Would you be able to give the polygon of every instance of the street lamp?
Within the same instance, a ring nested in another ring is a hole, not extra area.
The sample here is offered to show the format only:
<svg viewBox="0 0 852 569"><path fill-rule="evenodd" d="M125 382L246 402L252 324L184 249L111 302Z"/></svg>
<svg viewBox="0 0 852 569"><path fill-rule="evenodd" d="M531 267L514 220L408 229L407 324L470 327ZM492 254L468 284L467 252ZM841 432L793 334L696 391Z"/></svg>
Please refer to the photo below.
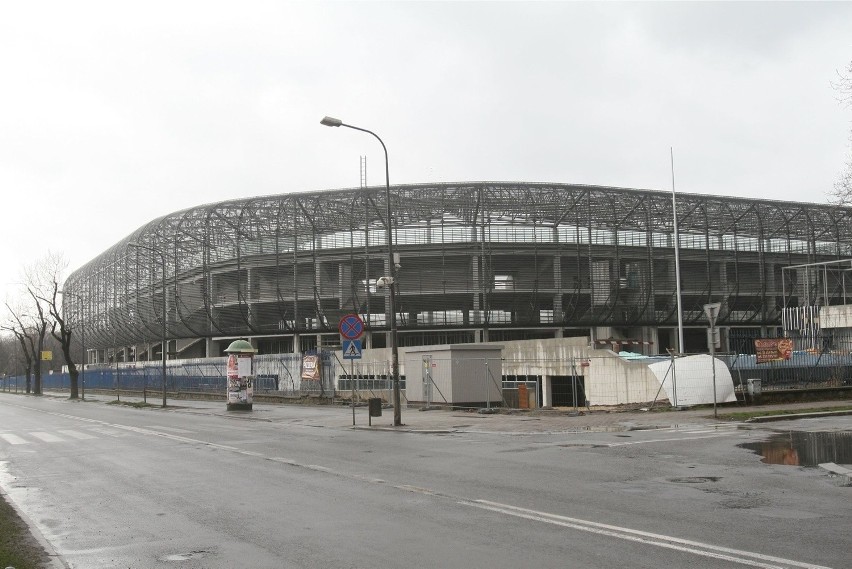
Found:
<svg viewBox="0 0 852 569"><path fill-rule="evenodd" d="M379 141L384 151L386 176L386 208L387 230L388 268L390 274L386 281L389 293L390 329L391 357L391 371L393 390L393 403L394 411L393 426L402 426L398 349L398 338L396 318L395 263L393 243L391 200L389 178L388 154L385 144L377 134L369 130L344 123L339 119L326 116L321 120L321 124L330 127L345 127L370 134Z"/></svg>
<svg viewBox="0 0 852 569"><path fill-rule="evenodd" d="M165 256L162 251L153 247L132 242L127 244L131 247L145 249L154 253L160 256L162 268L162 287L163 293L161 319L162 317L162 408L167 407L166 393L167 341L166 306L166 281ZM152 300L153 298L153 290L152 292Z"/></svg>

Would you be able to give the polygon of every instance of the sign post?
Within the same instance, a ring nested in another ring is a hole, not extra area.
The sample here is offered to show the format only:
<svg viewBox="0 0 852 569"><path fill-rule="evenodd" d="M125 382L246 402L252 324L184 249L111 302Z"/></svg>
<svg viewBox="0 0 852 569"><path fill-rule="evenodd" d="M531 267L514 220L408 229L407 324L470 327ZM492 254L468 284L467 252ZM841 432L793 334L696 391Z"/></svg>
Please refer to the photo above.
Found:
<svg viewBox="0 0 852 569"><path fill-rule="evenodd" d="M341 338L341 342L344 360L350 360L350 377L351 393L352 421L353 427L355 424L355 399L356 393L355 388L354 365L354 360L362 358L362 347L360 339L364 332L364 323L358 314L353 314L344 315L340 320L338 328Z"/></svg>
<svg viewBox="0 0 852 569"><path fill-rule="evenodd" d="M719 333L716 327L716 320L720 311L721 303L711 303L704 305L704 311L708 319L710 326L708 330L708 342L711 358L713 389L714 413L714 418L718 417L717 412L716 378L715 361L715 349L721 346Z"/></svg>

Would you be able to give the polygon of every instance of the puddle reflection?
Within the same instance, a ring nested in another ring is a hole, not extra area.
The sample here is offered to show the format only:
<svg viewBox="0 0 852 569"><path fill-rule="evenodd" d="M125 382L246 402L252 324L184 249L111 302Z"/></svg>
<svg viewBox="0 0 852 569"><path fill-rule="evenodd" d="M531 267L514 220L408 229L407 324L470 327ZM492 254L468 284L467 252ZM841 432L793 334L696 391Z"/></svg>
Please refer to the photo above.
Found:
<svg viewBox="0 0 852 569"><path fill-rule="evenodd" d="M738 446L754 451L762 456L762 462L769 464L777 464L814 467L822 463L831 463L848 465L852 463L852 432L807 432L791 431L787 433L777 434L765 442L747 443Z"/></svg>

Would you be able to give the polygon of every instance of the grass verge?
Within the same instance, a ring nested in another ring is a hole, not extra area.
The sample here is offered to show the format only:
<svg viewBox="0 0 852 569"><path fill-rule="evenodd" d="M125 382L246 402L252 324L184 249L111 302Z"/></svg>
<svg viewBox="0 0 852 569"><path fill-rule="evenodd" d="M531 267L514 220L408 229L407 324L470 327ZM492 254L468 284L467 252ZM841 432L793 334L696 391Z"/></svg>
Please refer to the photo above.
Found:
<svg viewBox="0 0 852 569"><path fill-rule="evenodd" d="M3 494L0 498L0 567L13 567L17 569L40 569L47 566L49 558L47 554L34 537L27 526L15 510L8 502L8 498Z"/></svg>
<svg viewBox="0 0 852 569"><path fill-rule="evenodd" d="M731 421L745 421L752 418L770 416L814 413L823 412L852 411L852 405L848 406L830 407L818 407L803 409L779 409L760 411L720 413L718 418Z"/></svg>
<svg viewBox="0 0 852 569"><path fill-rule="evenodd" d="M121 405L134 408L144 408L155 407L152 404L138 401L125 401L112 400L105 403L111 405Z"/></svg>

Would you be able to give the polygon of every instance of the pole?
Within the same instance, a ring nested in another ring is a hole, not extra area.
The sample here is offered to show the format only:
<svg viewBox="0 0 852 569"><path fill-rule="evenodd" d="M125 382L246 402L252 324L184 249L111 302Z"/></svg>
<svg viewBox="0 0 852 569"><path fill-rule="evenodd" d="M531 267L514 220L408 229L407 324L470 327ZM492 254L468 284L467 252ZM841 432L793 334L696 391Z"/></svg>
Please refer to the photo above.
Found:
<svg viewBox="0 0 852 569"><path fill-rule="evenodd" d="M485 362L485 376L484 376L486 387L486 408L490 410L490 390L489 379L488 360L486 357Z"/></svg>
<svg viewBox="0 0 852 569"><path fill-rule="evenodd" d="M396 293L395 262L393 240L393 231L391 199L389 180L389 166L387 150L382 140L371 132L381 144L385 155L386 183L387 240L389 271L391 280L389 292L391 350L391 370L393 386L393 401L394 411L393 426L402 426L401 415L401 406L398 349L398 332L396 318Z"/></svg>
<svg viewBox="0 0 852 569"><path fill-rule="evenodd" d="M712 373L713 391L714 419L718 417L717 410L717 398L716 379L715 356L715 323L711 322L710 348L711 362Z"/></svg>
<svg viewBox="0 0 852 569"><path fill-rule="evenodd" d="M399 368L398 339L398 331L396 319L396 293L395 264L391 199L389 179L389 164L387 148L381 138L375 133L366 129L344 123L340 120L325 116L320 123L326 126L342 126L370 134L380 142L385 156L386 183L385 188L387 228L388 270L391 280L389 287L390 334L391 354L391 372L393 387L393 405L394 409L393 426L402 426Z"/></svg>
<svg viewBox="0 0 852 569"><path fill-rule="evenodd" d="M677 408L677 397L676 374L676 355L674 351L671 351L670 354L671 359L672 381L672 406Z"/></svg>
<svg viewBox="0 0 852 569"><path fill-rule="evenodd" d="M355 387L354 364L354 360L350 360L350 370L351 392L352 421L354 427L356 423L355 416L355 394L356 392Z"/></svg>
<svg viewBox="0 0 852 569"><path fill-rule="evenodd" d="M679 252L679 235L677 215L677 209L675 187L675 178L673 162L673 150L670 146L672 182L673 229L675 265L676 290L677 302L678 328L678 354L683 353L684 349L683 326L682 296L681 291L680 265Z"/></svg>
<svg viewBox="0 0 852 569"><path fill-rule="evenodd" d="M577 385L577 380L576 361L574 356L571 357L572 373L572 390L574 413L578 415L578 408Z"/></svg>
<svg viewBox="0 0 852 569"><path fill-rule="evenodd" d="M116 385L116 389L117 401L120 401L120 381L118 361L118 351L116 346L117 342L114 341L114 357L115 361Z"/></svg>
<svg viewBox="0 0 852 569"><path fill-rule="evenodd" d="M161 317L162 319L162 404L163 409L167 406L166 393L166 365L168 344L167 339L166 310L166 286L165 263L164 255L160 253L162 264L162 285L163 293Z"/></svg>
<svg viewBox="0 0 852 569"><path fill-rule="evenodd" d="M83 360L82 362L81 377L81 399L85 401L85 371L87 360L87 354L85 344L85 326L82 314L83 311L82 298L78 297L80 299L81 309L81 344Z"/></svg>

